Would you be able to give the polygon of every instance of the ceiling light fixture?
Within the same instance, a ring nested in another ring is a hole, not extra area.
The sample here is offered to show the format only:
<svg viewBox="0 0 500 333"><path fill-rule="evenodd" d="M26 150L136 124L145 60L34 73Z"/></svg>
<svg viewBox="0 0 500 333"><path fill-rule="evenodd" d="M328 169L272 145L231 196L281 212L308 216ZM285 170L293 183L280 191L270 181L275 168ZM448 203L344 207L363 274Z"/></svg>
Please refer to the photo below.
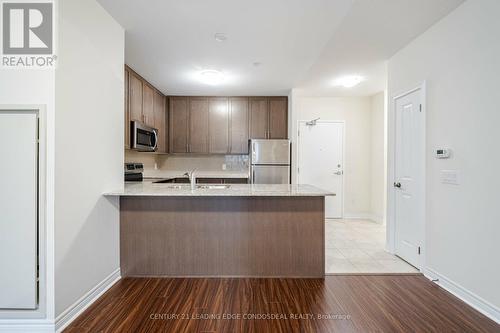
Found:
<svg viewBox="0 0 500 333"><path fill-rule="evenodd" d="M346 88L351 88L357 85L365 79L364 77L357 75L351 75L347 76L341 77L336 80L335 81L334 85L337 86L342 86Z"/></svg>
<svg viewBox="0 0 500 333"><path fill-rule="evenodd" d="M227 40L227 35L224 33L215 33L214 37L217 42L223 42Z"/></svg>
<svg viewBox="0 0 500 333"><path fill-rule="evenodd" d="M225 77L223 73L219 71L215 70L204 70L200 72L199 73L199 80L203 83L209 85L217 85L222 83L225 79Z"/></svg>

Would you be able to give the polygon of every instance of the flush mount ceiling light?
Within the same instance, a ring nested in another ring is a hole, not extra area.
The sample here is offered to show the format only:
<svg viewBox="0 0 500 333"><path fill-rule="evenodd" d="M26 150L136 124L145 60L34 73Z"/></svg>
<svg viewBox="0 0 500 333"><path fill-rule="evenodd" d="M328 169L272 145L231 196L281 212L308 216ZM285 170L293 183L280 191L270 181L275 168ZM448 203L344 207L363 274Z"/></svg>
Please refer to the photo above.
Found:
<svg viewBox="0 0 500 333"><path fill-rule="evenodd" d="M216 41L221 42L223 42L227 40L227 35L224 33L215 33L214 37Z"/></svg>
<svg viewBox="0 0 500 333"><path fill-rule="evenodd" d="M216 85L220 84L224 81L225 77L223 73L219 71L215 70L204 70L200 72L199 73L199 80L203 83L209 85Z"/></svg>
<svg viewBox="0 0 500 333"><path fill-rule="evenodd" d="M346 88L351 88L357 85L361 82L364 81L364 77L357 75L350 75L348 76L344 76L337 79L334 83L335 86L342 86Z"/></svg>

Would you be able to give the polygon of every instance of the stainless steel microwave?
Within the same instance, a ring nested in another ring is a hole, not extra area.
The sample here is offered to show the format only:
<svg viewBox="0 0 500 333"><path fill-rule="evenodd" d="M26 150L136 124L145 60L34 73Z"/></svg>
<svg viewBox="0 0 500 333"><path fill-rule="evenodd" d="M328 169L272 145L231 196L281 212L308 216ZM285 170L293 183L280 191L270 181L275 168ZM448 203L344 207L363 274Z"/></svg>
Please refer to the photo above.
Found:
<svg viewBox="0 0 500 333"><path fill-rule="evenodd" d="M157 148L158 142L158 130L137 121L131 121L131 131L132 149L140 151L154 152Z"/></svg>

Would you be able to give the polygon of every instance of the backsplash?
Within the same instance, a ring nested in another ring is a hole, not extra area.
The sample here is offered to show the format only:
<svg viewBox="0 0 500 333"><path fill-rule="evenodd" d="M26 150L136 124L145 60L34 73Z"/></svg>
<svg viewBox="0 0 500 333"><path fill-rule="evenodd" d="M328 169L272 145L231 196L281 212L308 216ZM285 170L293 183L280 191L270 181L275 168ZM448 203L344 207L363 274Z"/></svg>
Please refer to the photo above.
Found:
<svg viewBox="0 0 500 333"><path fill-rule="evenodd" d="M144 168L152 170L180 171L196 169L202 171L224 171L224 166L226 171L243 171L248 170L248 155L216 155L206 156L200 155L196 156L176 155L163 155L147 153L142 153L130 150L125 150L125 162L141 162L144 164Z"/></svg>
<svg viewBox="0 0 500 333"><path fill-rule="evenodd" d="M156 158L157 154L147 153L141 153L131 150L125 150L125 162L128 163L134 162L135 163L143 163L145 169L155 169L155 164L157 164Z"/></svg>

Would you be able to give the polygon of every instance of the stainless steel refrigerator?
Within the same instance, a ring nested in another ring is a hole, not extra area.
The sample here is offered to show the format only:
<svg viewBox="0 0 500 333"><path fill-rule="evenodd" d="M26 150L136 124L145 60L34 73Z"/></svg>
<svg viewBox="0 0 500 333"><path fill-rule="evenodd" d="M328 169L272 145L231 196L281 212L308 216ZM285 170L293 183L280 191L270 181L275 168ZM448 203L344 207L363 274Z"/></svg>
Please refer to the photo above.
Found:
<svg viewBox="0 0 500 333"><path fill-rule="evenodd" d="M254 139L249 141L250 163L250 168L251 184L290 184L290 140L277 140L273 139L269 140L263 139Z"/></svg>

